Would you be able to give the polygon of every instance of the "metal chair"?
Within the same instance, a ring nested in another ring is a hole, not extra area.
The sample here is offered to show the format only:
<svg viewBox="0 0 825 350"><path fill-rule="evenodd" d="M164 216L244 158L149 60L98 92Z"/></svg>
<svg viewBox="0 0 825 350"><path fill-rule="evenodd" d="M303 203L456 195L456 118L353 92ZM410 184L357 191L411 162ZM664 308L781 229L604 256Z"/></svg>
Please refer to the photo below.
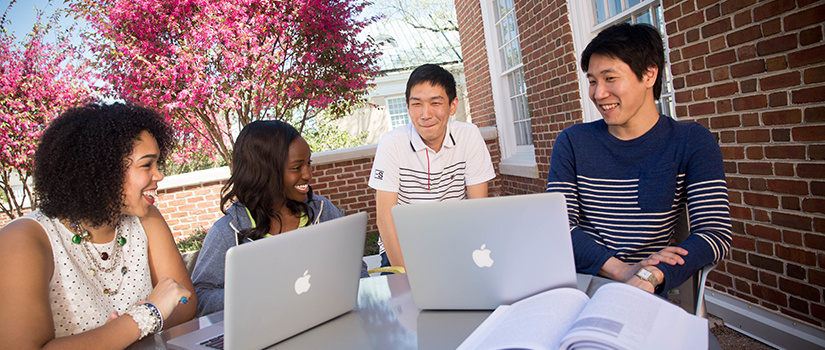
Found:
<svg viewBox="0 0 825 350"><path fill-rule="evenodd" d="M709 272L716 267L717 263L712 263L703 267L681 285L673 290L678 290L682 308L699 317L707 318L707 312L704 299L705 285ZM684 206L682 211L677 221L674 234L674 238L677 245L684 241L690 234L690 229L687 206Z"/></svg>

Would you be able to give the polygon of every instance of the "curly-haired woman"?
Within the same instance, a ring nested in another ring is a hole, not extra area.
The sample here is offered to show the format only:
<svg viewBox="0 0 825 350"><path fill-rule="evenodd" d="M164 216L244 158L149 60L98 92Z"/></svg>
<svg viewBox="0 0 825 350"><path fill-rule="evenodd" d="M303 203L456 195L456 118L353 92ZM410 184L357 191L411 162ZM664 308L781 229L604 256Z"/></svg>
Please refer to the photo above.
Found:
<svg viewBox="0 0 825 350"><path fill-rule="evenodd" d="M154 204L158 182L164 177L158 169L172 143L172 130L156 112L138 106L115 104L111 105L89 105L68 110L53 121L44 133L35 155L34 187L40 201L40 209L13 221L0 230L0 334L4 346L11 348L81 348L116 349L125 347L146 335L191 319L196 312L197 298L169 228Z"/></svg>
<svg viewBox="0 0 825 350"><path fill-rule="evenodd" d="M231 176L224 188L221 203L225 215L212 226L206 236L192 275L199 302L198 315L204 315L222 310L224 306L225 258L228 249L240 244L340 217L340 212L328 199L312 193L309 183L312 177L310 147L295 128L282 121L272 120L268 121L256 121L246 125L240 133L234 145L232 159L234 166ZM362 277L366 277L366 265L362 263Z"/></svg>

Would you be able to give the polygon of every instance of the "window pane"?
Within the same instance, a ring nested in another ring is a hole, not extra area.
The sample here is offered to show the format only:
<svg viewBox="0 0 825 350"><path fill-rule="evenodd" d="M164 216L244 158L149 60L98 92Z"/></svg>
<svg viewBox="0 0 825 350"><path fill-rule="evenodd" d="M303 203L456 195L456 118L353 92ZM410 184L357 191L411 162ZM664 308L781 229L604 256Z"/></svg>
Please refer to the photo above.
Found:
<svg viewBox="0 0 825 350"><path fill-rule="evenodd" d="M636 23L642 23L646 24L653 25L653 23L649 12L645 12L637 17L636 19Z"/></svg>
<svg viewBox="0 0 825 350"><path fill-rule="evenodd" d="M409 119L406 106L405 97L401 97L397 98L390 98L386 100L388 113L390 114L390 118L391 128L395 128L399 126L405 125L409 123Z"/></svg>
<svg viewBox="0 0 825 350"><path fill-rule="evenodd" d="M594 0L597 18L597 23L601 23L605 21L607 19L607 15L606 13L604 0Z"/></svg>
<svg viewBox="0 0 825 350"><path fill-rule="evenodd" d="M623 9L622 10L621 0L608 0L609 12L609 16L611 17L621 12Z"/></svg>
<svg viewBox="0 0 825 350"><path fill-rule="evenodd" d="M627 7L625 8L630 8L640 3L640 0L627 0Z"/></svg>

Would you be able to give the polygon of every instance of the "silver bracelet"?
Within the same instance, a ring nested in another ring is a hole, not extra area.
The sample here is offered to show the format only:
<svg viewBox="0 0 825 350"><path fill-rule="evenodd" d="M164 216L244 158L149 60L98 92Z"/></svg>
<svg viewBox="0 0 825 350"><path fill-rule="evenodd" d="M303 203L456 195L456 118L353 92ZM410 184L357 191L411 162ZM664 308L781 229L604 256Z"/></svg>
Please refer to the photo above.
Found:
<svg viewBox="0 0 825 350"><path fill-rule="evenodd" d="M152 332L152 333L156 333L162 330L163 328L163 322L164 324L163 316L159 309L152 303L147 301L143 305L147 306L150 310L153 316L156 318L157 322L155 323L155 327Z"/></svg>
<svg viewBox="0 0 825 350"><path fill-rule="evenodd" d="M140 305L135 305L130 308L124 313L130 315L137 324L141 332L139 339L143 338L150 333L155 333L161 329L163 324L163 319L160 312L154 304L147 302Z"/></svg>

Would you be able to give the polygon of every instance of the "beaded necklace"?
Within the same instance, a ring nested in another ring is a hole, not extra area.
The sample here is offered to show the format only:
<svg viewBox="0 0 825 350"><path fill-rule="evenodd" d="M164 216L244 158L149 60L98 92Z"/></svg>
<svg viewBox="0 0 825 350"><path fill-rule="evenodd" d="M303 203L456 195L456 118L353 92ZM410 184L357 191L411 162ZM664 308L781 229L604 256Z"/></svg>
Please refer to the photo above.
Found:
<svg viewBox="0 0 825 350"><path fill-rule="evenodd" d="M118 221L115 231L114 247L112 247L111 262L108 266L104 266L104 262L109 260L110 256L107 252L100 252L91 240L89 231L84 229L80 223L71 223L67 226L74 234L71 240L73 244L81 245L86 258L94 264L94 268L89 267L88 272L101 287L104 294L111 296L116 295L121 288L125 274L128 272L128 268L123 265L123 258L121 255L121 251L126 242L126 238L121 236L120 221ZM109 288L97 276L98 272L105 273L110 273L116 270L120 266L120 280L116 288ZM98 262L98 257L103 261ZM95 251L93 254L92 249Z"/></svg>

